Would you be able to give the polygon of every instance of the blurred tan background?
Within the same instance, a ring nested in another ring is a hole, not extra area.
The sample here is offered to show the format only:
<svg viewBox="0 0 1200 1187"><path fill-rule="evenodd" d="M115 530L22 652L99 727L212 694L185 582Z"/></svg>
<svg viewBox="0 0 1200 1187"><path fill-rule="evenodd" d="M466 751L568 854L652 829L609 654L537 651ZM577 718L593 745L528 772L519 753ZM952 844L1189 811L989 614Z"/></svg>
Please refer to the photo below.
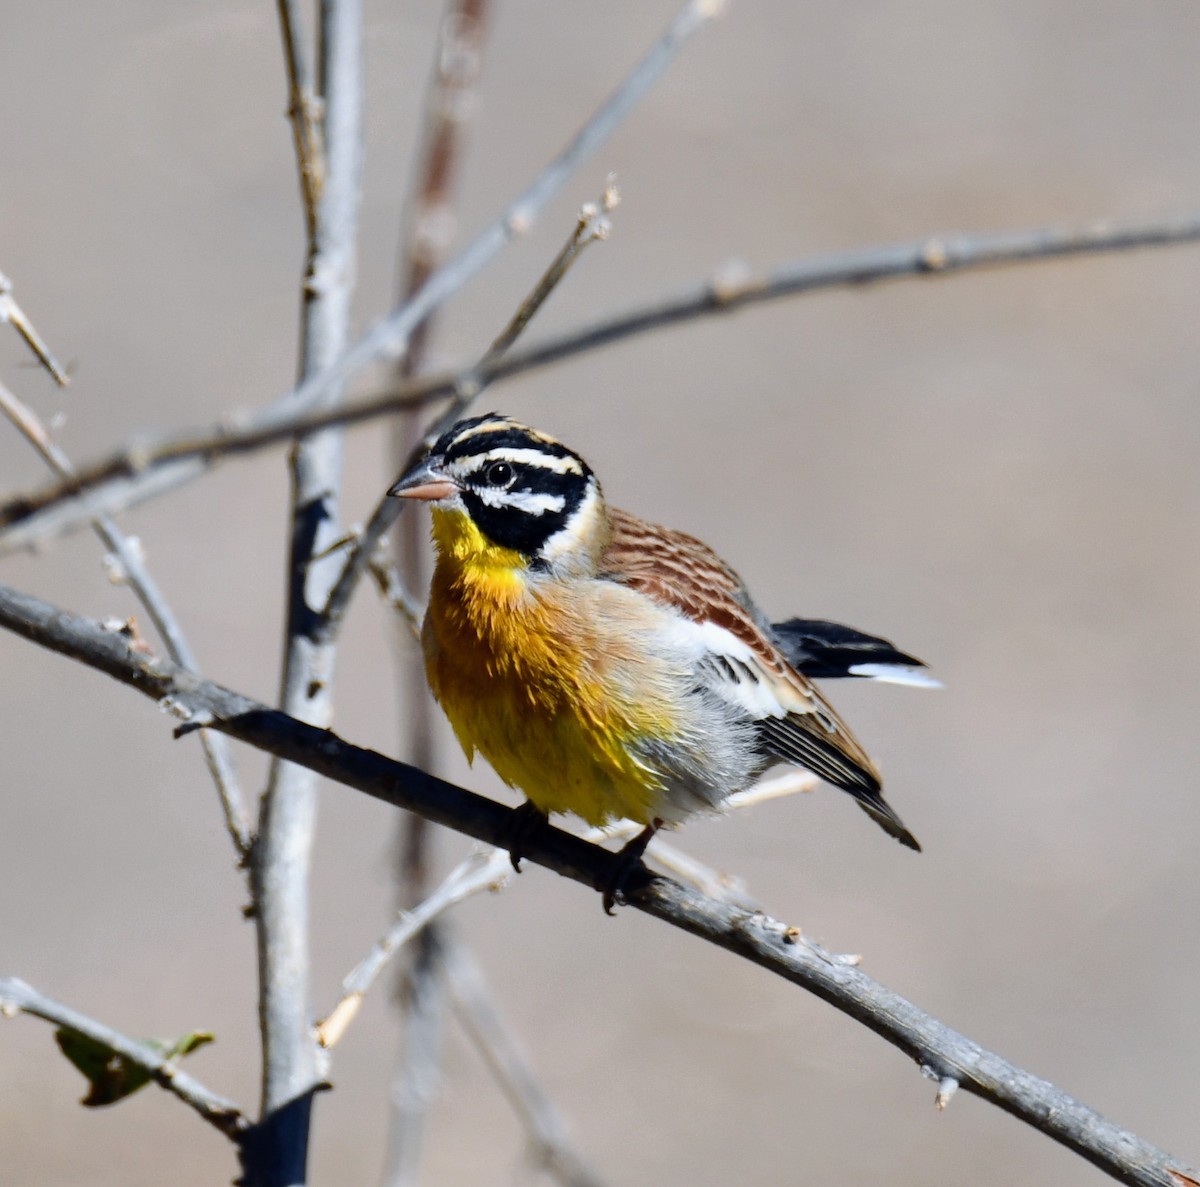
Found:
<svg viewBox="0 0 1200 1187"><path fill-rule="evenodd" d="M886 769L889 797L926 847L920 858L894 845L831 789L689 828L676 839L699 858L743 876L762 903L943 1019L1185 1159L1200 1159L1197 732L1200 574L1200 250L1186 247L816 295L640 339L495 389L485 401L559 435L589 456L615 503L701 535L740 569L771 613L828 616L887 635L934 665L946 691L833 687L834 700ZM741 2L703 35L538 224L444 312L434 362L468 361L492 338L610 169L625 193L610 243L585 257L528 337L697 281L734 255L762 268L803 254L933 233L1146 213L1200 203L1200 7L1184 1ZM66 412L61 444L81 462L147 428L203 423L278 395L293 379L302 237L274 6L266 0L4 0L0 5L0 267L77 382L59 395L10 333L0 334L0 376L48 417ZM942 1116L912 1063L804 992L628 911L606 920L594 895L534 869L501 896L473 901L457 915L583 1153L610 1184L852 1182L1083 1185L1101 1174L991 1107L961 1095ZM253 1108L257 1099L253 932L196 742L178 742L144 698L1 634L0 968L134 1035L212 1028L219 1041L189 1063L205 1083ZM277 689L286 479L279 450L240 462L123 518L182 617L207 675L267 700ZM592 3L498 4L465 167L459 244L482 227L563 144L674 13L675 1ZM175 1100L153 1089L108 1112L79 1109L83 1085L38 1021L0 1025L0 1182L23 1185L216 1184L234 1175L229 1147ZM400 205L440 4L368 3L370 117L358 308L360 329L392 303ZM317 1010L389 920L391 811L333 787L324 792L314 878ZM395 1038L381 990L336 1055L333 1092L317 1102L313 1182L376 1183L383 1160ZM520 1165L521 1133L484 1069L455 1032L427 1153L427 1183L509 1183ZM382 611L366 589L354 605L339 666L337 730L357 742L395 753L399 715ZM0 579L94 616L131 612L130 596L106 583L96 540L83 534L0 566ZM390 476L384 430L349 437L346 517L363 517ZM43 471L24 442L0 432L0 488L40 486ZM490 771L469 771L444 735L442 774L494 793ZM246 788L261 787L263 756L237 750ZM439 864L457 860L466 842L441 836Z"/></svg>

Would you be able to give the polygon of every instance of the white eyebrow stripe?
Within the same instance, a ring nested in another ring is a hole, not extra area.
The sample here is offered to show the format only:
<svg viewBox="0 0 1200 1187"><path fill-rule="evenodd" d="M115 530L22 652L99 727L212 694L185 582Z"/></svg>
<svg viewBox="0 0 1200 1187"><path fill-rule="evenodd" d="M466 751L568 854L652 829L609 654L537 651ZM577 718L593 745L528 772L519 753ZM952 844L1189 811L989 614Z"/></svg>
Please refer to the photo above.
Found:
<svg viewBox="0 0 1200 1187"><path fill-rule="evenodd" d="M535 448L498 447L464 458L460 463L463 473L473 473L495 461L505 461L518 464L526 464L561 474L582 474L582 470L578 461L570 455L556 456Z"/></svg>
<svg viewBox="0 0 1200 1187"><path fill-rule="evenodd" d="M467 430L459 432L456 436L455 441L462 441L481 434L503 431L512 427L512 422L501 419L495 419L485 421Z"/></svg>
<svg viewBox="0 0 1200 1187"><path fill-rule="evenodd" d="M548 513L559 513L565 508L566 500L563 495L520 491L511 491L498 488L485 488L473 492L484 504L495 508L510 507L529 514L540 516Z"/></svg>

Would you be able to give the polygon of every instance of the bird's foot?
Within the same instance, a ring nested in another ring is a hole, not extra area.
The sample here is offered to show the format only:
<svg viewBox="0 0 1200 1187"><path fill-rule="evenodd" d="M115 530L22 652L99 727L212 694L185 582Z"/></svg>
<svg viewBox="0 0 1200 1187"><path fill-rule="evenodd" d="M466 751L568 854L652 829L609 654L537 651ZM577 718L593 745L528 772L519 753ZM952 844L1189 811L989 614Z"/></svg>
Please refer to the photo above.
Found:
<svg viewBox="0 0 1200 1187"><path fill-rule="evenodd" d="M602 904L607 915L614 915L614 907L619 898L623 898L627 883L640 867L645 873L642 857L650 841L664 822L656 817L651 824L646 827L617 852L607 874L598 879L597 888L602 894Z"/></svg>
<svg viewBox="0 0 1200 1187"><path fill-rule="evenodd" d="M530 839L547 826L548 817L527 799L523 804L512 811L503 834L503 845L509 852L511 864L516 872L520 873L520 863L524 853L524 848Z"/></svg>

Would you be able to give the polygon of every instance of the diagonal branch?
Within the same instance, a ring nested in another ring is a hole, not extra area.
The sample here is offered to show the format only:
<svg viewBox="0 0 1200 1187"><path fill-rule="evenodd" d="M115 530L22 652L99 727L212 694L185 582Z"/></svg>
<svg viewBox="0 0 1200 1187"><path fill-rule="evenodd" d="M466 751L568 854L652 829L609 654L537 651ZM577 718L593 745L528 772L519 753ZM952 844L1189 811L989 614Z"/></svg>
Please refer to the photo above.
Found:
<svg viewBox="0 0 1200 1187"><path fill-rule="evenodd" d="M526 232L582 161L598 150L643 98L697 30L720 13L719 0L688 0L662 36L557 156L513 203L454 259L434 273L409 302L403 303L327 366L248 418L246 427L267 432L287 424L286 438L296 434L297 416L312 410L330 391L341 388L370 365L399 358L415 328L435 309L456 293L508 244ZM19 531L3 532L0 554L71 529L101 512L109 513L202 476L212 463L198 452L159 463L152 476L117 476L84 498L76 498L78 487L68 495L66 504L31 529L31 503L24 501L16 516L24 521ZM0 511L0 527L13 520Z"/></svg>
<svg viewBox="0 0 1200 1187"><path fill-rule="evenodd" d="M573 1148L565 1122L537 1080L522 1049L494 1005L484 974L464 945L454 934L440 934L434 953L444 973L457 1018L493 1074L526 1129L536 1168L543 1169L563 1187L597 1187L600 1181Z"/></svg>
<svg viewBox="0 0 1200 1187"><path fill-rule="evenodd" d="M249 1122L236 1104L211 1092L193 1077L177 1068L172 1060L165 1058L161 1051L112 1029L41 993L17 978L0 978L0 1016L10 1016L20 1011L85 1037L115 1053L128 1063L145 1071L162 1087L192 1107L200 1116L229 1137L234 1137L248 1128Z"/></svg>
<svg viewBox="0 0 1200 1187"><path fill-rule="evenodd" d="M222 457L250 453L334 422L353 426L399 410L450 398L473 380L495 383L640 334L761 303L831 288L860 287L891 280L935 278L997 266L1183 244L1200 240L1200 211L1123 220L1099 220L1076 225L971 233L941 233L906 242L823 254L780 265L759 276L729 268L700 283L517 350L483 370L476 364L349 401L336 411L311 412L297 409L271 420L252 418L239 425L233 416L221 424L136 443L81 470L74 481L12 498L0 505L0 557L76 528L100 510L118 509L152 498L178 484L171 467L184 460L210 466Z"/></svg>
<svg viewBox="0 0 1200 1187"><path fill-rule="evenodd" d="M1048 1082L1008 1062L956 1032L862 972L852 961L834 956L784 924L761 913L711 899L666 878L647 875L632 884L628 905L732 952L805 989L871 1029L937 1077L940 1097L946 1100L952 1083L998 1106L1077 1153L1119 1181L1137 1187L1180 1187L1181 1178L1200 1181L1200 1173L1118 1126ZM122 635L0 584L0 627L104 672L166 706L186 721L180 733L207 725L377 798L488 843L502 847L512 811L508 808L413 768L357 746L183 670L168 661L136 652ZM528 841L525 857L587 887L612 874L615 855L559 829L549 828Z"/></svg>

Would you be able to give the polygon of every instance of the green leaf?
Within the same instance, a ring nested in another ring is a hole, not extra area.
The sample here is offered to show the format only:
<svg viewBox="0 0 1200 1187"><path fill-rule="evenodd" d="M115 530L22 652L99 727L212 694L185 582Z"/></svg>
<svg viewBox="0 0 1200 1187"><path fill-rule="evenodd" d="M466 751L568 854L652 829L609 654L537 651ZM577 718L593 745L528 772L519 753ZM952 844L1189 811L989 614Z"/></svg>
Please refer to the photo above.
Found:
<svg viewBox="0 0 1200 1187"><path fill-rule="evenodd" d="M60 1028L55 1031L55 1040L65 1056L89 1081L89 1090L81 1102L84 1106L97 1107L115 1103L144 1087L153 1078L150 1072L132 1063L105 1044L68 1028ZM210 1032L194 1031L175 1040L143 1039L143 1043L162 1055L165 1060L180 1059L215 1039Z"/></svg>

